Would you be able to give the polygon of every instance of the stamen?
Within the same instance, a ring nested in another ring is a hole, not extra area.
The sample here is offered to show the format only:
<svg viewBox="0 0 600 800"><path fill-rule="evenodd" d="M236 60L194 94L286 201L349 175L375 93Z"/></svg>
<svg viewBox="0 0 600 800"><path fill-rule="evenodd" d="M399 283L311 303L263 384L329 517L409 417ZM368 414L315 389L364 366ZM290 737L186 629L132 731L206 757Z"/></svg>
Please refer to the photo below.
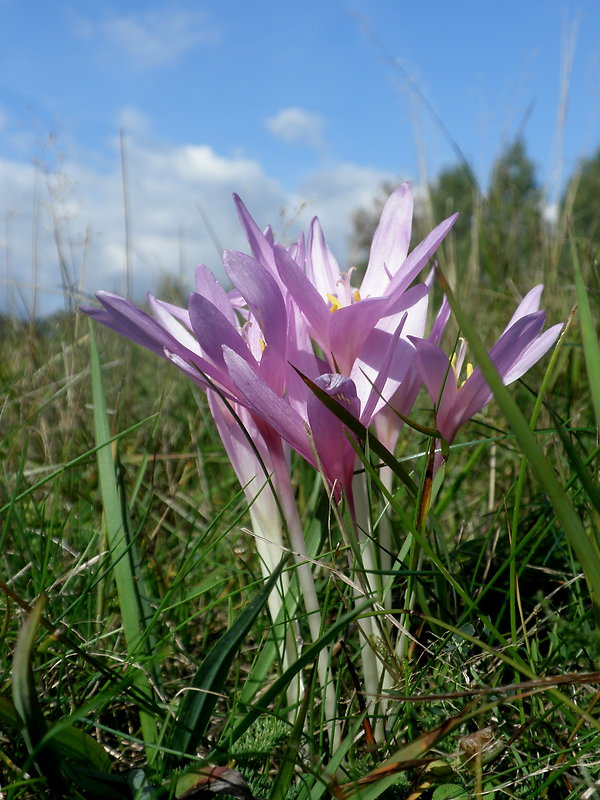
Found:
<svg viewBox="0 0 600 800"><path fill-rule="evenodd" d="M342 308L342 305L338 298L331 294L327 293L326 296L329 301L330 301L331 305L330 312L332 313Z"/></svg>
<svg viewBox="0 0 600 800"><path fill-rule="evenodd" d="M465 370L466 374L466 378L464 380L457 384L459 389L463 387L466 382L471 376L473 373L473 368L474 370L472 363L468 362L467 362Z"/></svg>

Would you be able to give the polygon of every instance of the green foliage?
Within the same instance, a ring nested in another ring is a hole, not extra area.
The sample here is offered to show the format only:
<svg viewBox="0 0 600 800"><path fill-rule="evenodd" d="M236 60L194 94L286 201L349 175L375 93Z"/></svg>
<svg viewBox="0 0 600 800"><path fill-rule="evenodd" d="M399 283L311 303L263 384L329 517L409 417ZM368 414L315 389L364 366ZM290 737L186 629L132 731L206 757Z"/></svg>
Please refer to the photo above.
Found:
<svg viewBox="0 0 600 800"><path fill-rule="evenodd" d="M455 166L442 170L430 187L431 216L433 221L439 221L459 211L460 216L453 228L453 234L458 247L469 247L473 226L477 221L477 217L480 191L475 178L470 168L465 164L460 164Z"/></svg>
<svg viewBox="0 0 600 800"><path fill-rule="evenodd" d="M422 239L433 226L457 211L460 216L440 254L441 262L455 285L466 295L479 284L491 288L496 292L515 286L522 293L544 278L544 264L549 243L549 230L543 214L544 198L537 179L535 166L528 156L523 138L518 137L507 146L494 163L487 190L482 192L470 167L466 162L446 168L429 184L425 198L416 204L413 243ZM361 269L367 263L369 245L385 199L392 187L386 184L370 209L361 209L355 212L352 245L357 255L355 262Z"/></svg>
<svg viewBox="0 0 600 800"><path fill-rule="evenodd" d="M418 401L414 429L406 427L393 455L353 423L365 472L367 508L364 530L355 536L342 509L332 508L309 467L294 459L293 474L321 608L321 636L313 643L291 558L285 569L290 591L274 627L264 608L269 586L261 581L244 499L212 426L203 396L165 363L101 330L95 347L78 315L61 315L39 326L3 319L0 383L4 389L0 434L0 781L5 798L174 798L188 787L210 794L212 768L236 770L253 797L298 800L341 798L557 797L576 800L598 779L598 641L590 597L597 596L600 507L598 484L598 286L581 222L575 214L575 250L558 241L565 281L553 296L552 321L565 318L576 294L581 310L548 368L507 391L487 377L499 398L458 436L451 449L443 484L427 487L428 408ZM521 142L515 142L501 155L486 198L480 197L467 167L449 169L431 186L431 214L440 218L459 208L465 212L443 257L445 270L495 284L492 305L468 300L467 281L461 283L456 313L481 365L485 366L485 347L506 318L508 283L527 288L536 280L527 264L553 273L535 173ZM336 719L327 719L315 670L323 653L326 679L336 702ZM361 665L366 650L382 665L382 685L369 695ZM299 653L286 663L279 655L280 629L291 632ZM363 597L371 586L390 588L384 606ZM287 690L301 679L301 691L293 704Z"/></svg>
<svg viewBox="0 0 600 800"><path fill-rule="evenodd" d="M229 629L213 646L207 654L184 696L182 703L172 726L172 735L167 737L170 749L176 753L185 756L193 755L211 721L211 716L219 695L223 691L231 665L243 642L267 601L277 582L286 560L282 560L278 568L274 571L264 587Z"/></svg>
<svg viewBox="0 0 600 800"><path fill-rule="evenodd" d="M498 286L508 279L513 280L521 292L543 278L538 254L544 251L545 223L543 217L543 197L535 175L535 167L527 156L524 140L518 137L508 146L495 163L487 193L482 208L479 233L482 278L493 286ZM538 264L533 258L537 254Z"/></svg>
<svg viewBox="0 0 600 800"><path fill-rule="evenodd" d="M600 241L600 209L598 201L600 194L600 148L594 155L581 161L572 182L571 186L563 199L563 206L571 218L574 231L581 241L589 243L596 258Z"/></svg>

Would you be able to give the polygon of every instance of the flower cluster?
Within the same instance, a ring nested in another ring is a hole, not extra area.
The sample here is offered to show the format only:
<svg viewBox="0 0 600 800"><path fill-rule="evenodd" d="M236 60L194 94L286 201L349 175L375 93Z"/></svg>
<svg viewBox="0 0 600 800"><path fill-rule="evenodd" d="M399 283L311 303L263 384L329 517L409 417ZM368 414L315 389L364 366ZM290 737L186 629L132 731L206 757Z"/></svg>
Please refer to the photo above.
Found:
<svg viewBox="0 0 600 800"><path fill-rule="evenodd" d="M270 227L262 232L238 196L233 199L252 254L226 250L222 260L234 289L227 293L204 264L199 266L187 310L148 296L149 314L122 297L104 291L96 295L103 308L83 308L90 316L169 360L208 392L211 412L241 483L246 489L263 468L272 478L276 490L287 484L289 447L323 470L337 500L344 494L352 506L352 479L356 456L341 422L313 394L298 374L303 374L339 402L365 426L375 425L387 444L393 446L399 425L391 409L407 416L421 385L426 387L435 405L437 429L450 443L459 427L490 400L491 393L478 369L458 388L457 375L438 345L449 313L444 303L428 337L424 339L431 279L414 283L454 223L457 214L442 222L409 253L413 206L411 187L403 183L386 202L372 243L367 270L359 286L352 286L352 272L342 272L328 247L318 219L312 221L308 234L287 247L275 241ZM490 354L506 384L520 376L549 349L559 334L560 324L542 333L545 315L539 308L541 285L528 293Z"/></svg>

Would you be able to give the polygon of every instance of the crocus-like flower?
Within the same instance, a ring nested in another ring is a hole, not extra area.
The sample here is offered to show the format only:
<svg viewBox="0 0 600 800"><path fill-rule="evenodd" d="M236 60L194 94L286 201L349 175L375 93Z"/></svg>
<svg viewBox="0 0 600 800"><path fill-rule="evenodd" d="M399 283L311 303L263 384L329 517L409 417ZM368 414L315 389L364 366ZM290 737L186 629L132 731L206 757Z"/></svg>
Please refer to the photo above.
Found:
<svg viewBox="0 0 600 800"><path fill-rule="evenodd" d="M281 438L314 465L320 463L339 500L342 490L351 493L350 477L337 474L341 447L353 454L351 445L344 436L336 436L339 448L331 449L329 438L311 436L309 430L308 400L312 395L288 363L298 364L309 378L316 381L324 371L324 366L312 352L310 341L296 326L296 318L288 314L278 285L266 269L255 259L238 253L233 259L226 253L225 264L246 304L247 311L244 325L240 324L230 298L207 268L199 266L196 273L196 291L191 294L187 310L163 302L150 295L148 299L152 316L122 297L106 292L98 292L97 297L104 308L82 308L89 315L174 363L199 385L208 390L214 386L233 407L242 406L249 415L242 418L251 422L250 434L263 444L261 455L280 495L288 491L289 478ZM238 455L231 460L244 487L249 479L248 463L255 467L256 458L239 437L233 439L222 424L220 430L224 440ZM320 428L319 414L326 416L332 429L343 425L321 404L311 409L311 421ZM261 486L267 477L262 473L258 478ZM341 459L346 465L348 455Z"/></svg>
<svg viewBox="0 0 600 800"><path fill-rule="evenodd" d="M217 388L228 402L245 409L267 452L280 437L314 465L320 465L339 500L343 490L351 501L351 463L354 456L341 424L322 404L317 403L295 369L341 400L367 427L401 385L415 355L406 335L424 333L428 285L409 286L450 229L455 217L448 218L408 255L412 215L412 193L405 183L387 201L373 240L368 268L359 289L351 288L349 274L342 274L326 244L318 219L313 219L306 247L302 237L288 249L276 243L270 230L261 231L238 198L234 198L253 256L228 250L224 255L224 264L235 290L228 295L203 264L196 271L196 287L185 310L149 296L150 315L121 297L101 291L96 296L104 308L84 310L99 321L173 362L204 389ZM247 471L239 470L242 485L246 484ZM324 359L313 351L313 341L321 349ZM328 427L331 436L315 435ZM283 461L278 457L274 482Z"/></svg>
<svg viewBox="0 0 600 800"><path fill-rule="evenodd" d="M492 393L478 366L462 382L460 377L466 350L465 342L461 344L454 363L450 362L446 354L432 342L410 337L417 351L416 368L435 406L436 427L448 443L452 442L459 428L490 401ZM490 351L489 355L506 386L518 379L545 354L556 341L562 329L562 324L555 325L542 333L546 314L538 308L544 285L540 284L532 289L522 300L504 331Z"/></svg>
<svg viewBox="0 0 600 800"><path fill-rule="evenodd" d="M422 385L422 381L416 363L416 359L412 359L405 375L397 389L377 415L375 421L375 427L378 439L384 444L389 451L394 451L403 423L400 415L405 417L409 416ZM439 344L450 315L450 307L445 297L436 316L427 341L435 345ZM405 332L408 339L412 336L418 335L421 339L422 330L417 335L412 329ZM420 324L420 318L415 321Z"/></svg>
<svg viewBox="0 0 600 800"><path fill-rule="evenodd" d="M276 266L281 280L305 319L312 339L319 345L332 370L354 379L363 411L376 379L385 373L385 386L377 387L384 398L392 394L399 386L412 360L410 347L400 335L401 325L414 335L423 335L427 310L426 296L429 288L424 284L411 285L433 254L452 226L458 215L454 215L441 223L408 255L413 205L411 187L405 182L390 197L385 205L373 239L368 265L360 287L351 287L351 271L343 274L327 245L318 219L312 221L303 265L278 243L273 248ZM384 403L381 398L376 407L381 408ZM411 319L406 323L406 311Z"/></svg>

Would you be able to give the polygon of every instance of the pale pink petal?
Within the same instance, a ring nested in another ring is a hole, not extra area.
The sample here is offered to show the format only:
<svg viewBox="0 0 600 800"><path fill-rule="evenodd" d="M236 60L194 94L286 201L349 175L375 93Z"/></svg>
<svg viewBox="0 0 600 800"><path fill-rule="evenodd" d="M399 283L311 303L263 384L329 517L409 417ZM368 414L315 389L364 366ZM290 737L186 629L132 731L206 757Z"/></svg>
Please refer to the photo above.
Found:
<svg viewBox="0 0 600 800"><path fill-rule="evenodd" d="M281 279L307 321L309 326L311 335L322 348L327 352L329 351L329 330L330 312L327 304L299 266L281 245L275 243L274 250L275 261Z"/></svg>
<svg viewBox="0 0 600 800"><path fill-rule="evenodd" d="M273 428L296 450L310 462L314 464L314 459L309 445L306 424L297 412L292 409L285 399L278 396L257 374L250 364L236 352L224 345L223 350L223 357L230 375L237 389L240 401L256 415Z"/></svg>
<svg viewBox="0 0 600 800"><path fill-rule="evenodd" d="M514 325L517 320L527 315L538 311L542 293L544 288L544 284L539 284L530 290L525 296L519 304L509 322L504 330L504 332Z"/></svg>
<svg viewBox="0 0 600 800"><path fill-rule="evenodd" d="M385 292L387 296L405 291L425 266L433 254L445 237L458 217L458 212L439 224L408 256L402 266L392 278Z"/></svg>
<svg viewBox="0 0 600 800"><path fill-rule="evenodd" d="M324 300L328 293L336 295L338 291L338 284L340 280L340 271L337 261L327 246L323 232L318 218L314 218L311 223L308 240L306 266L306 275Z"/></svg>
<svg viewBox="0 0 600 800"><path fill-rule="evenodd" d="M543 357L546 353L554 344L562 332L564 325L560 323L553 326L543 333L534 341L531 344L509 371L507 371L503 377L504 383L508 385L518 379Z"/></svg>
<svg viewBox="0 0 600 800"><path fill-rule="evenodd" d="M361 297L382 296L385 292L391 276L395 275L405 261L410 243L413 209L413 199L410 184L404 182L389 197L384 207L372 242L368 266L360 288Z"/></svg>

